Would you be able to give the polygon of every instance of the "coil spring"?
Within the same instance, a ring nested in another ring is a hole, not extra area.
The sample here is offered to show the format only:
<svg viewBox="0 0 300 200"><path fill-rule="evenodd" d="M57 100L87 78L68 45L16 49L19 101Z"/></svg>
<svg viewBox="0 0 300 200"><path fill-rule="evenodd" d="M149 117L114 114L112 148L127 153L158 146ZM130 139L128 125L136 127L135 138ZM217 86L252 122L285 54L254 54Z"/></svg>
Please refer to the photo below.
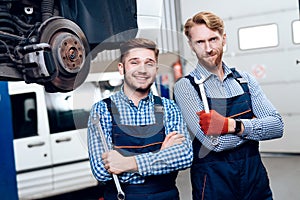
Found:
<svg viewBox="0 0 300 200"><path fill-rule="evenodd" d="M44 21L48 19L53 16L54 0L44 0L41 2L41 6L42 20Z"/></svg>

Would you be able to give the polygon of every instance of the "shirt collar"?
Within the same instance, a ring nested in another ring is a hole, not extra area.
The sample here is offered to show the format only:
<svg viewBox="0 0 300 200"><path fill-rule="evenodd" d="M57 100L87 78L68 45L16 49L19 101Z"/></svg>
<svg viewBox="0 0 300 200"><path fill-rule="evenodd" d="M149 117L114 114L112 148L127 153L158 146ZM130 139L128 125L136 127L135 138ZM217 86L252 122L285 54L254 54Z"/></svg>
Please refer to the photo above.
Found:
<svg viewBox="0 0 300 200"><path fill-rule="evenodd" d="M124 84L121 88L119 95L120 95L120 98L126 102L128 102L128 103L132 102L124 92ZM149 99L151 103L152 102L154 101L153 93L150 89L150 91L147 96L148 97L146 97L140 101L144 101L147 102Z"/></svg>
<svg viewBox="0 0 300 200"><path fill-rule="evenodd" d="M229 76L232 76L233 74L230 68L223 62L222 64L224 72L224 79Z"/></svg>
<svg viewBox="0 0 300 200"><path fill-rule="evenodd" d="M200 80L200 79L204 77L205 79L210 77L214 75L214 74L210 72L199 63L197 63L196 68L193 73L193 74L196 78ZM231 73L232 75L232 72L228 66L223 62L222 61L222 65L224 72L224 79L226 79Z"/></svg>

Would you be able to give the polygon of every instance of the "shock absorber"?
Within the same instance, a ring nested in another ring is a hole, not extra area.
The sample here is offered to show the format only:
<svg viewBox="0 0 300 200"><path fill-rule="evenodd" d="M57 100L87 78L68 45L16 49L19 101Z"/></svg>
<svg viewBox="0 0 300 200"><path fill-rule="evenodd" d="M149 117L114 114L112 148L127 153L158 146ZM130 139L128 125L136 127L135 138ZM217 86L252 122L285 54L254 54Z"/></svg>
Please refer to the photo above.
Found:
<svg viewBox="0 0 300 200"><path fill-rule="evenodd" d="M53 15L54 4L54 0L42 0L41 4L42 20L43 22L52 17Z"/></svg>

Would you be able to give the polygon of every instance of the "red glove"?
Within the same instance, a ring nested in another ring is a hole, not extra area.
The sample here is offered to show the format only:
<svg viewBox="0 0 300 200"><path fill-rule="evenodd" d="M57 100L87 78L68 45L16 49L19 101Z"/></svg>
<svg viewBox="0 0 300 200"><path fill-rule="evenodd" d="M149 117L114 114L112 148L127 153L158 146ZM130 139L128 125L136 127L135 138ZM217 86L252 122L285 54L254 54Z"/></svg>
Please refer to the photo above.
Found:
<svg viewBox="0 0 300 200"><path fill-rule="evenodd" d="M224 117L214 110L210 110L210 112L206 114L204 110L197 112L197 116L198 115L200 120L199 123L201 127L201 128L205 135L220 135L227 134L228 132L228 118Z"/></svg>

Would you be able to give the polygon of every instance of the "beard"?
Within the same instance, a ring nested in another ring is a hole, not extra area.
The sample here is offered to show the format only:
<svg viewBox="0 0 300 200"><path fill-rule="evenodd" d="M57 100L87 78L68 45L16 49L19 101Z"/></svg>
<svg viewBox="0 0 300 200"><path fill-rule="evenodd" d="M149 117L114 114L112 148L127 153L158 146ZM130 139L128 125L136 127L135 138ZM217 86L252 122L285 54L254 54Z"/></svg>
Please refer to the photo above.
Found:
<svg viewBox="0 0 300 200"><path fill-rule="evenodd" d="M221 50L220 49L219 53L213 54L218 56L213 60L214 61L207 59L209 58L204 56L202 57L203 56L198 56L198 54L196 54L196 55L198 59L198 61L203 67L208 68L214 68L219 66L222 61L223 51Z"/></svg>
<svg viewBox="0 0 300 200"><path fill-rule="evenodd" d="M132 89L130 90L135 90L136 92L143 93L147 93L149 92L151 87L153 83L149 83L147 86L141 87L136 86L129 81L126 77L126 74L124 77L124 83L130 88Z"/></svg>
<svg viewBox="0 0 300 200"><path fill-rule="evenodd" d="M140 93L144 93L149 92L152 84L150 84L145 88L136 88L136 91Z"/></svg>
<svg viewBox="0 0 300 200"><path fill-rule="evenodd" d="M223 50L221 50L216 60L215 61L215 65L217 66L221 63L222 63Z"/></svg>

